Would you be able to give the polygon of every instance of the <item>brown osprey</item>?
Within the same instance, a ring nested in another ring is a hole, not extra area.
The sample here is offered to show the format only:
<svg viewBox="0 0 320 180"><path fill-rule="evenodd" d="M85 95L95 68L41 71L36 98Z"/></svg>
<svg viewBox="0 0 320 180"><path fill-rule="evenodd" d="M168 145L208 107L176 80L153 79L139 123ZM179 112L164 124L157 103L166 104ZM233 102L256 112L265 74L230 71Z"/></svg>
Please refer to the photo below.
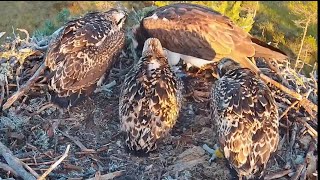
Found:
<svg viewBox="0 0 320 180"><path fill-rule="evenodd" d="M164 138L176 123L180 111L182 98L181 92L183 84L171 69L168 63L159 40L155 38L149 38L144 45L142 56L138 62L128 73L125 77L121 90L119 108L119 115L121 123L121 128L126 134L126 143L128 148L136 152L142 152L147 153L156 149L160 138Z"/></svg>
<svg viewBox="0 0 320 180"><path fill-rule="evenodd" d="M126 14L123 10L112 9L106 12L87 13L84 17L70 21L66 24L57 38L50 43L45 61L46 66L50 69L51 75L50 83L49 87L54 93L52 101L63 107L69 107L73 105L81 98L92 93L96 86L99 79L104 77L105 74L108 75L115 59L119 54L124 45L125 37L123 29L124 22L126 18Z"/></svg>
<svg viewBox="0 0 320 180"><path fill-rule="evenodd" d="M266 84L262 81L249 68L241 68L239 64L232 60L228 59L222 59L218 65L218 71L220 79L216 81L212 89L211 104L211 118L218 131L220 148L232 167L237 171L239 178L243 177L250 178L261 178L271 154L277 150L279 139L279 134L278 129L279 125L278 116L278 109L270 90Z"/></svg>
<svg viewBox="0 0 320 180"><path fill-rule="evenodd" d="M262 57L267 59L274 58L281 61L287 57L282 51L263 42L253 37L232 22L228 17L224 16L217 12L205 7L193 4L179 3L161 7L151 12L144 17L139 26L133 29L138 45L138 49L141 49L143 43L146 38L153 37L158 38L167 52L169 61L172 66L179 62L180 58L194 66L201 68L210 63L216 62L225 57L234 59L244 66L248 67L254 71L259 72L259 70L247 57Z"/></svg>

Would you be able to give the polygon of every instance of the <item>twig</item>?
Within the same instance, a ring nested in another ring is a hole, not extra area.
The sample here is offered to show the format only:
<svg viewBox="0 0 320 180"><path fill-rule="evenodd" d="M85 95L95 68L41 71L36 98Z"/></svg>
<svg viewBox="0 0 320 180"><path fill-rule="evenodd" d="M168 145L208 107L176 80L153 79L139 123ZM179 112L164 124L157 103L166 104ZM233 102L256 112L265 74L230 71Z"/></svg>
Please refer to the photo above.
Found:
<svg viewBox="0 0 320 180"><path fill-rule="evenodd" d="M298 180L301 173L305 165L306 164L300 164L297 169L297 170L293 176L292 175L291 180Z"/></svg>
<svg viewBox="0 0 320 180"><path fill-rule="evenodd" d="M82 167L67 163L64 163L63 166L64 169L70 170L83 171L83 168Z"/></svg>
<svg viewBox="0 0 320 180"><path fill-rule="evenodd" d="M59 107L55 104L53 103L49 103L42 106L42 107L35 112L34 112L30 114L31 118L32 116L40 114L41 112L48 108L53 107L57 107L57 108Z"/></svg>
<svg viewBox="0 0 320 180"><path fill-rule="evenodd" d="M32 77L15 93L9 98L3 106L3 110L7 109L8 108L19 98L27 92L38 79L38 77L39 79L41 72L42 74L46 67L44 61Z"/></svg>
<svg viewBox="0 0 320 180"><path fill-rule="evenodd" d="M24 169L22 164L20 160L13 155L9 148L8 148L3 144L0 141L0 152L7 162L10 167L15 170L18 175L24 179L32 180L36 180L36 178L30 174Z"/></svg>
<svg viewBox="0 0 320 180"><path fill-rule="evenodd" d="M94 180L100 180L101 176L101 172L99 171L98 170L95 174Z"/></svg>
<svg viewBox="0 0 320 180"><path fill-rule="evenodd" d="M18 175L16 171L14 170L9 166L8 165L1 162L0 163L0 169L4 169L2 170L7 171L14 175L16 177L18 177Z"/></svg>
<svg viewBox="0 0 320 180"><path fill-rule="evenodd" d="M30 167L25 163L23 162L21 162L24 167L34 176L37 178L39 178L39 174L36 172Z"/></svg>
<svg viewBox="0 0 320 180"><path fill-rule="evenodd" d="M103 175L100 175L100 176L99 180L105 180L114 179L114 178L122 175L124 171L125 170L120 170L122 171L117 171ZM93 178L85 179L88 180L94 180L96 179L95 177Z"/></svg>
<svg viewBox="0 0 320 180"><path fill-rule="evenodd" d="M26 42L29 43L30 37L30 36L27 30L23 29L21 29L17 28L18 31L23 32L26 34Z"/></svg>
<svg viewBox="0 0 320 180"><path fill-rule="evenodd" d="M66 151L65 152L59 160L52 165L50 167L47 171L46 169L46 172L42 174L40 178L37 179L40 180L45 180L45 177L55 168L68 156L69 148L70 150L70 145L67 145Z"/></svg>
<svg viewBox="0 0 320 180"><path fill-rule="evenodd" d="M4 85L2 81L0 81L1 90L0 103L0 109L2 106L2 104L4 97L5 90Z"/></svg>
<svg viewBox="0 0 320 180"><path fill-rule="evenodd" d="M280 121L282 117L287 114L289 110L295 106L295 105L299 103L299 101L296 101L290 105L282 114L279 118Z"/></svg>
<svg viewBox="0 0 320 180"><path fill-rule="evenodd" d="M104 91L109 91L107 90L111 91L108 89L116 85L116 81L114 80L108 84L104 85L103 85L95 90L94 93L96 93Z"/></svg>
<svg viewBox="0 0 320 180"><path fill-rule="evenodd" d="M75 143L81 150L82 151L89 152L93 152L91 151L95 152L95 150L86 148L79 140L74 137L73 137L70 135L69 135L66 133L58 129L56 130L61 133L65 136L67 137Z"/></svg>
<svg viewBox="0 0 320 180"><path fill-rule="evenodd" d="M8 81L8 77L6 75L5 78L6 92L7 96L9 96L9 92Z"/></svg>
<svg viewBox="0 0 320 180"><path fill-rule="evenodd" d="M287 175L288 174L294 171L291 170L293 169L287 169L289 170L285 170L274 173L267 174L264 178L264 180L270 180L280 178Z"/></svg>
<svg viewBox="0 0 320 180"><path fill-rule="evenodd" d="M46 165L54 163L56 161L49 161L45 162L41 162L29 163L25 163L28 165ZM58 158L60 157L59 155ZM57 159L56 157L55 159Z"/></svg>
<svg viewBox="0 0 320 180"><path fill-rule="evenodd" d="M304 165L299 179L303 179L302 180L306 179L307 171L306 165Z"/></svg>
<svg viewBox="0 0 320 180"><path fill-rule="evenodd" d="M297 120L303 124L308 130L308 133L315 139L317 139L318 135L316 130L313 128L305 121L300 118L297 118Z"/></svg>
<svg viewBox="0 0 320 180"><path fill-rule="evenodd" d="M290 151L290 159L292 156L293 147L294 145L296 140L296 136L298 129L296 121L295 123L294 121L293 126L291 130L291 136L289 145Z"/></svg>
<svg viewBox="0 0 320 180"><path fill-rule="evenodd" d="M0 32L0 39L5 33L7 32Z"/></svg>

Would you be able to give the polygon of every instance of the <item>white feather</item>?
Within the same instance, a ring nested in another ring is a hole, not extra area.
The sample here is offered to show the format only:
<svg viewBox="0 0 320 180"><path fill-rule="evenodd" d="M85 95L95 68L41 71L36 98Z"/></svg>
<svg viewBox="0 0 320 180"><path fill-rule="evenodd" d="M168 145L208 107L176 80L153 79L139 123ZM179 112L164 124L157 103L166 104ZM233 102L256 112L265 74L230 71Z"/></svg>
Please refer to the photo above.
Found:
<svg viewBox="0 0 320 180"><path fill-rule="evenodd" d="M176 65L179 63L180 57L183 61L184 60L185 63L190 64L199 68L200 68L207 64L213 63L215 62L203 59L190 56L181 54L174 52L171 51L167 49L165 49L165 50L169 63L171 66Z"/></svg>

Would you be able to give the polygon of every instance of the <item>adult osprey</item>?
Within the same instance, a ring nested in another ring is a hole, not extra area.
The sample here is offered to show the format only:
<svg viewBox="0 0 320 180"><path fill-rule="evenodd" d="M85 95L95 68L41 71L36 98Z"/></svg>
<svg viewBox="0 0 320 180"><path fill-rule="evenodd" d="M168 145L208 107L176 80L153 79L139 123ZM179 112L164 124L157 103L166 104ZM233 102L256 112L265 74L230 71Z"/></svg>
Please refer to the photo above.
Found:
<svg viewBox="0 0 320 180"><path fill-rule="evenodd" d="M53 94L52 101L63 107L69 107L75 104L80 98L92 93L96 86L99 79L104 77L105 73L107 76L114 62L118 56L124 45L125 37L123 26L126 18L126 14L124 11L116 9L112 9L106 12L87 13L84 17L70 21L64 26L58 37L51 42L48 49L45 61L45 65L50 69L51 77L49 86Z"/></svg>
<svg viewBox="0 0 320 180"><path fill-rule="evenodd" d="M218 132L220 148L229 162L231 167L235 169L240 177L253 178L261 178L263 174L271 154L277 150L279 139L279 132L278 109L271 92L267 85L262 81L249 68L241 68L239 64L232 60L228 59L222 59L218 65L218 71L220 78L215 83L212 89L211 104L211 118Z"/></svg>
<svg viewBox="0 0 320 180"><path fill-rule="evenodd" d="M180 58L196 67L201 68L210 63L216 62L225 57L233 59L240 63L240 64L253 70L259 73L259 70L247 57L262 57L268 59L273 58L280 61L287 58L286 54L280 50L265 43L255 38L233 23L228 17L224 16L217 12L205 7L193 4L182 3L178 3L161 7L149 13L144 17L139 26L133 29L138 45L138 49L141 49L143 43L146 38L153 37L158 38L163 46L167 51L169 61L172 66L179 62Z"/></svg>
<svg viewBox="0 0 320 180"><path fill-rule="evenodd" d="M164 138L176 123L181 106L182 96L181 92L183 84L171 69L169 65L159 40L155 38L149 38L145 42L141 58L128 73L125 77L121 90L119 108L119 115L121 123L121 128L126 134L126 143L128 148L133 151L146 153L155 150L160 139Z"/></svg>

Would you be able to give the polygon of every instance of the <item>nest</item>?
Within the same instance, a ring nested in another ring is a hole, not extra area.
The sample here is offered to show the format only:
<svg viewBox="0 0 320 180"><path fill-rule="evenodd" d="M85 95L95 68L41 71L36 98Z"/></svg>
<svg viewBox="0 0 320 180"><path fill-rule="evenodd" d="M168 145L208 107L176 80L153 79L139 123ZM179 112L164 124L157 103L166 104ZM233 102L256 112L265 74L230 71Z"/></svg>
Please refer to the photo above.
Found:
<svg viewBox="0 0 320 180"><path fill-rule="evenodd" d="M119 127L118 108L119 89L126 71L133 63L132 47L129 45L121 55L119 60L114 66L114 70L119 73L112 73L106 81L113 82L108 86L115 88L110 92L99 92L70 110L61 118L57 109L50 106L45 106L49 101L46 71L34 79L34 76L43 65L44 58L47 46L50 41L57 33L39 38L30 38L27 31L20 29L27 37L23 39L18 35L6 41L0 48L0 108L4 108L0 114L0 154L4 157L0 159L0 178L14 178L33 179L38 178L61 179L74 178L81 179L86 178L91 179L96 178L113 179L111 178L140 179L189 179L193 178L210 179L214 177L221 179L229 178L229 173L223 161L219 161L210 166L207 161L211 157L200 148L205 143L213 146L212 134L214 134L211 129L207 101L199 102L188 99L177 124L171 132L171 136L160 145L159 150L148 157L138 157L132 156L125 150ZM278 151L269 161L266 179L280 178L285 179L317 179L317 133L316 129L318 120L313 110L306 108L310 102L317 106L317 80L314 76L308 77L298 73L287 64L275 64L280 70L280 76L270 69L264 59L256 59L257 65L264 74L282 85L296 92L309 101L299 100L280 90L272 84L268 84L273 93L279 108L280 120L280 141ZM193 92L197 92L208 97L213 81L202 78L192 78L187 84Z"/></svg>

